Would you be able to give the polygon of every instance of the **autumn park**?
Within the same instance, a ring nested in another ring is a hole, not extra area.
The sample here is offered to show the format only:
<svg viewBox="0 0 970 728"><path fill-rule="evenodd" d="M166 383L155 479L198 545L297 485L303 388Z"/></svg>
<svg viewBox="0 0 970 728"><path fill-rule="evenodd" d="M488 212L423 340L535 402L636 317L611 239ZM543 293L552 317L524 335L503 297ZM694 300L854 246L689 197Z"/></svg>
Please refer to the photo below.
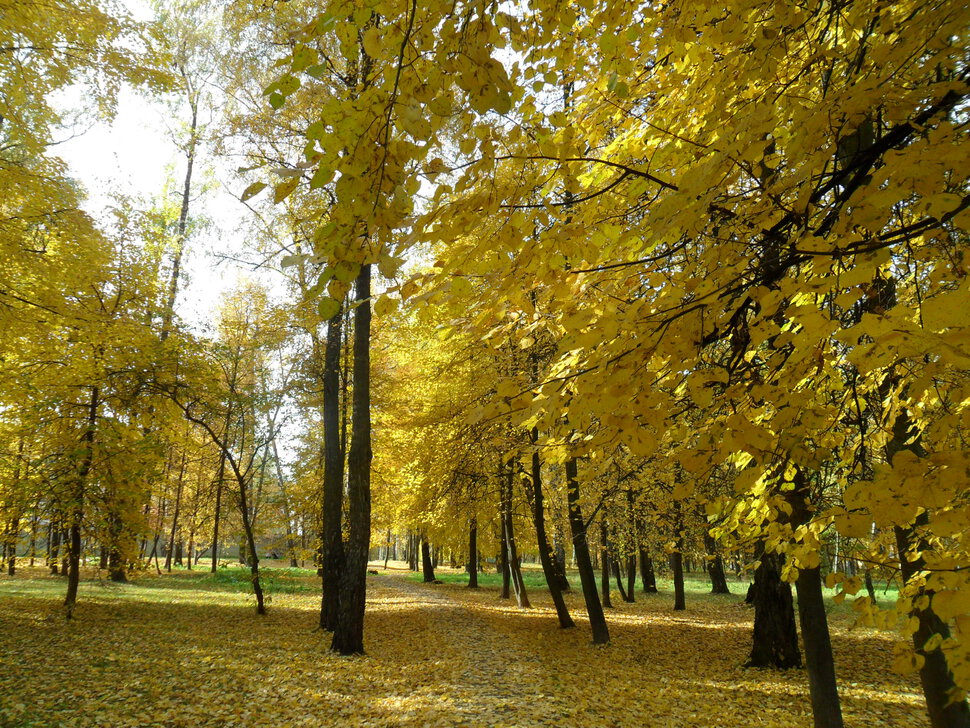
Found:
<svg viewBox="0 0 970 728"><path fill-rule="evenodd" d="M970 728L970 36L970 6L951 0L527 0L0 0L0 728L416 726Z"/></svg>

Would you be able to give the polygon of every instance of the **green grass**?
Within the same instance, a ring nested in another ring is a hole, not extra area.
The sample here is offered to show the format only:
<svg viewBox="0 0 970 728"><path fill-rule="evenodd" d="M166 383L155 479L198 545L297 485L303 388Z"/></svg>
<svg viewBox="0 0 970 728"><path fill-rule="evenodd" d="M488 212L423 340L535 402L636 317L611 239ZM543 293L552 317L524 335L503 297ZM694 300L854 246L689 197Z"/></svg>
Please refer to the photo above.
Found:
<svg viewBox="0 0 970 728"><path fill-rule="evenodd" d="M728 584L732 595L712 595L709 577L705 572L685 573L685 591L688 601L693 597L709 597L717 599L744 599L750 581L743 577L739 579L728 575ZM641 590L641 581L637 577L635 599L646 597L653 599L673 597L673 578L669 574L656 576L658 595L646 595ZM527 564L521 568L526 589L545 589L547 585L542 570L536 565ZM826 599L828 612L851 614L854 596L848 596L840 604L833 600L839 588L822 588ZM882 606L894 604L898 596L897 586L876 581L875 591L878 604ZM443 583L466 585L468 581L468 573L440 567L435 572L436 578ZM479 587L501 588L503 575L492 570L478 574ZM581 591L581 585L578 573L571 571L567 577L573 590ZM620 599L615 578L610 581L613 599ZM420 572L412 572L407 578L412 581L423 582L423 577ZM866 596L863 586L855 596ZM600 585L601 573L596 571L597 584Z"/></svg>

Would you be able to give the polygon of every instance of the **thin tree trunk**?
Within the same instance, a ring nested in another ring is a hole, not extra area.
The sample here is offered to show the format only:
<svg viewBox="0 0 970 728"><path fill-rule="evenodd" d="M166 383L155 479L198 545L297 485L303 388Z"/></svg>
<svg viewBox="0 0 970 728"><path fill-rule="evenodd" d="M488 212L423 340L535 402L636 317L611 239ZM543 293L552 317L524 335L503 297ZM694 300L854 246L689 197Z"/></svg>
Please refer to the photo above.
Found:
<svg viewBox="0 0 970 728"><path fill-rule="evenodd" d="M573 457L566 461L565 468L567 483L567 502L569 519L577 568L579 572L586 608L592 631L593 644L607 644L610 640L608 627L598 594L595 574L590 556L587 535L587 527L581 511L577 463Z"/></svg>
<svg viewBox="0 0 970 728"><path fill-rule="evenodd" d="M341 526L343 502L344 461L342 451L340 427L340 360L342 337L343 310L339 310L328 322L324 356L323 381L323 420L324 452L322 557L321 565L322 591L320 626L323 630L334 631L337 627L340 610L341 575L344 565L344 551Z"/></svg>
<svg viewBox="0 0 970 728"><path fill-rule="evenodd" d="M514 535L512 512L512 502L514 470L510 461L502 469L502 507L503 527L505 534L505 560L510 571L513 589L515 593L518 606L522 608L532 608L522 576Z"/></svg>
<svg viewBox="0 0 970 728"><path fill-rule="evenodd" d="M623 583L623 577L621 572L619 559L612 559L611 564L619 591L621 595L621 599L627 603L635 601L627 591Z"/></svg>
<svg viewBox="0 0 970 728"><path fill-rule="evenodd" d="M504 512L500 505L500 548L499 559L502 576L502 588L500 594L500 599L510 599L511 589L511 571L506 554L508 553L507 542L504 520Z"/></svg>
<svg viewBox="0 0 970 728"><path fill-rule="evenodd" d="M100 388L92 385L85 431L82 437L83 449L75 480L75 485L71 507L71 515L69 549L68 587L64 603L66 618L72 619L75 607L78 589L81 548L81 530L86 483L94 459L94 446L100 400Z"/></svg>
<svg viewBox="0 0 970 728"><path fill-rule="evenodd" d="M187 455L183 449L177 483L176 498L168 548L166 556L165 570L170 573L172 568L172 563L181 504L181 500L183 489Z"/></svg>
<svg viewBox="0 0 970 728"><path fill-rule="evenodd" d="M675 519L674 523L675 533L675 550L671 557L671 563L675 595L674 611L686 610L683 564L683 518L679 502L674 502Z"/></svg>
<svg viewBox="0 0 970 728"><path fill-rule="evenodd" d="M560 576L555 567L553 554L548 541L545 525L544 504L544 496L542 488L541 469L541 460L537 449L532 452L531 473L532 499L533 522L535 527L540 560L550 593L556 610L560 628L567 629L575 626L564 600L560 585ZM538 437L538 430L534 427L529 434L533 447L537 447Z"/></svg>
<svg viewBox="0 0 970 728"><path fill-rule="evenodd" d="M370 292L371 264L363 264L356 282L356 307L354 321L354 339L352 432L348 463L348 511L349 533L340 585L339 619L333 634L332 649L343 655L364 653L363 634L366 593L366 573L370 535L370 473L372 458L370 404L370 335L371 313Z"/></svg>
<svg viewBox="0 0 970 728"><path fill-rule="evenodd" d="M601 575L602 603L604 608L613 608L610 591L610 573L611 567L608 549L608 525L605 518L602 518L600 522L600 530L601 546L600 550L601 560Z"/></svg>
<svg viewBox="0 0 970 728"><path fill-rule="evenodd" d="M421 540L422 568L424 583L435 583L434 564L432 560L430 545L428 540L426 534L422 531Z"/></svg>
<svg viewBox="0 0 970 728"><path fill-rule="evenodd" d="M819 567L800 569L796 582L796 591L798 599L798 612L809 682L815 728L842 728L843 724L831 642L827 621ZM795 468L794 487L786 496L791 508L791 521L795 528L808 523L810 519L810 494L808 478L802 468Z"/></svg>
<svg viewBox="0 0 970 728"><path fill-rule="evenodd" d="M472 516L469 529L469 546L468 569L469 579L468 584L468 588L478 588L478 556L477 533L477 519Z"/></svg>
<svg viewBox="0 0 970 728"><path fill-rule="evenodd" d="M48 543L47 556L48 564L51 575L58 575L59 568L60 532L61 534L60 526L52 519L49 523L47 545Z"/></svg>
<svg viewBox="0 0 970 728"><path fill-rule="evenodd" d="M173 258L173 266L169 283L167 300L163 311L162 326L160 340L164 343L170 334L176 297L178 292L181 263L185 247L189 208L191 197L191 187L195 156L198 139L198 100L189 89L189 102L191 113L189 132L189 145L186 151L187 163L181 198L181 206L177 229L176 246Z"/></svg>
<svg viewBox="0 0 970 728"><path fill-rule="evenodd" d="M221 506L222 490L225 468L226 458L224 452L220 452L220 461L216 481L216 496L214 510L213 533L212 537L211 572L216 574L218 567L219 539L219 533Z"/></svg>

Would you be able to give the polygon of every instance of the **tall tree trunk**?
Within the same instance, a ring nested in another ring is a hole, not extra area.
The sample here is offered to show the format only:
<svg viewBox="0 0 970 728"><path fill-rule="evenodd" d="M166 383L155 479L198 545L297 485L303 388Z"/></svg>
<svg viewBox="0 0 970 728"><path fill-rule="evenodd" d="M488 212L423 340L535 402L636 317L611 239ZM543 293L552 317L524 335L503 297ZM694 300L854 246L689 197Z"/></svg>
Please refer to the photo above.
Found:
<svg viewBox="0 0 970 728"><path fill-rule="evenodd" d="M746 667L773 667L784 669L801 666L801 655L799 650L791 587L780 579L782 557L774 552L764 552L763 544L759 544L760 563L755 573L751 596L755 611L752 649Z"/></svg>
<svg viewBox="0 0 970 728"><path fill-rule="evenodd" d="M512 512L512 502L514 470L511 461L502 467L502 512L503 528L505 535L505 561L508 565L518 606L522 608L531 608L521 571L514 535Z"/></svg>
<svg viewBox="0 0 970 728"><path fill-rule="evenodd" d="M183 449L177 483L176 499L174 509L169 542L166 556L165 569L167 572L171 572L173 556L181 504L181 500L183 489L187 455Z"/></svg>
<svg viewBox="0 0 970 728"><path fill-rule="evenodd" d="M239 489L239 505L244 531L248 563L250 568L252 585L257 602L257 613L261 615L266 613L263 592L261 586L259 570L259 560L250 514L245 480L240 473L236 472L237 481Z"/></svg>
<svg viewBox="0 0 970 728"><path fill-rule="evenodd" d="M51 575L58 575L59 552L60 548L60 527L53 519L49 522L47 544L47 559L48 565Z"/></svg>
<svg viewBox="0 0 970 728"><path fill-rule="evenodd" d="M469 528L469 544L468 569L469 579L468 584L468 588L478 588L478 556L477 533L477 519L472 517Z"/></svg>
<svg viewBox="0 0 970 728"><path fill-rule="evenodd" d="M70 531L68 546L68 587L64 603L66 618L71 620L75 608L78 588L81 548L81 529L83 516L86 482L93 462L95 438L100 401L100 388L92 385L85 431L81 438L83 447L74 481L74 487L72 495Z"/></svg>
<svg viewBox="0 0 970 728"><path fill-rule="evenodd" d="M641 545L639 552L639 560L642 590L645 593L657 593L656 579L654 569L652 558L650 556L648 549Z"/></svg>
<svg viewBox="0 0 970 728"><path fill-rule="evenodd" d="M707 555L707 568L712 587L711 594L730 594L730 590L727 583L724 569L723 560L717 549L717 545L714 539L706 528L704 530L704 542Z"/></svg>
<svg viewBox="0 0 970 728"><path fill-rule="evenodd" d="M604 516L600 522L600 532L601 546L600 550L601 560L601 573L602 603L604 608L613 608L610 591L610 572L611 568L610 559L608 548L608 525Z"/></svg>
<svg viewBox="0 0 970 728"><path fill-rule="evenodd" d="M564 629L576 626L569 613L562 594L560 583L560 575L555 567L553 554L548 541L545 525L544 504L541 475L541 460L537 449L532 452L531 475L533 523L535 527L540 560L547 583L556 611L560 627ZM534 427L530 433L530 439L533 447L537 447L538 437L538 430Z"/></svg>
<svg viewBox="0 0 970 728"><path fill-rule="evenodd" d="M499 520L500 526L500 552L498 558L502 576L502 588L500 594L500 599L510 599L511 591L511 571L507 557L508 550L507 545L507 540L505 528L504 509L500 506Z"/></svg>
<svg viewBox="0 0 970 728"><path fill-rule="evenodd" d="M607 644L610 640L608 627L598 594L595 574L590 556L587 535L587 527L581 511L577 463L573 457L566 461L565 468L567 483L567 502L569 519L577 567L579 572L586 608L592 631L593 644Z"/></svg>
<svg viewBox="0 0 970 728"><path fill-rule="evenodd" d="M340 585L339 619L333 634L332 649L343 655L363 653L363 628L366 593L366 573L370 535L370 472L372 457L370 407L370 326L371 320L370 287L371 265L364 263L357 278L356 289L356 307L354 321L354 340L352 432L348 463L348 511L349 533Z"/></svg>
<svg viewBox="0 0 970 728"><path fill-rule="evenodd" d="M426 535L422 530L421 541L422 567L424 583L434 583L436 580L434 572L434 564L432 560L430 545Z"/></svg>
<svg viewBox="0 0 970 728"><path fill-rule="evenodd" d="M321 564L322 588L320 627L325 630L335 631L339 619L341 574L344 564L344 551L341 526L343 505L344 462L341 447L340 416L340 359L342 339L343 310L339 310L328 322L324 356L323 381L323 427L324 445L323 506L322 560Z"/></svg>
<svg viewBox="0 0 970 728"><path fill-rule="evenodd" d="M220 460L216 480L216 496L214 510L211 561L211 573L216 573L218 568L219 544L219 534L221 505L223 482L225 471L226 457L224 452L220 452Z"/></svg>
<svg viewBox="0 0 970 728"><path fill-rule="evenodd" d="M944 640L950 637L949 626L932 611L933 590L920 585L909 616L917 618L917 628L912 636L915 652L925 659L919 671L921 683L932 728L968 728L970 724L970 713L966 699L951 701L951 696L959 694L942 650L938 647L928 652L924 647L932 635L939 635ZM930 545L918 530L929 522L927 511L922 511L911 526L894 526L903 584L919 579L926 566L922 553L930 550ZM893 437L886 446L887 458L891 466L896 454L902 450L908 450L921 459L929 454L922 444L920 435L908 412L902 411L896 417L893 428ZM916 605L925 598L929 605L923 608Z"/></svg>
<svg viewBox="0 0 970 728"><path fill-rule="evenodd" d="M675 518L674 523L675 550L671 556L671 564L675 595L674 611L686 609L683 564L683 555L684 529L683 518L680 503L675 500L674 507Z"/></svg>
<svg viewBox="0 0 970 728"><path fill-rule="evenodd" d="M181 263L185 248L189 208L191 197L191 188L194 164L198 140L198 97L192 92L190 87L188 99L191 113L188 148L186 149L187 167L182 189L180 214L178 222L176 240L176 247L173 258L173 265L168 288L168 293L162 319L161 341L165 342L170 333L171 329L176 297L178 292Z"/></svg>
<svg viewBox="0 0 970 728"><path fill-rule="evenodd" d="M628 593L623 583L623 576L621 572L619 558L610 560L620 594L623 601L627 603L634 602L632 595Z"/></svg>
<svg viewBox="0 0 970 728"><path fill-rule="evenodd" d="M125 525L120 513L113 511L108 515L109 542L107 548L109 579L116 583L127 583L126 562L126 555L127 551L123 546L123 540L125 536ZM128 542L131 543L131 535Z"/></svg>
<svg viewBox="0 0 970 728"><path fill-rule="evenodd" d="M843 723L837 686L834 659L828 626L819 567L808 569L800 569L796 582L796 591L798 599L798 612L809 682L815 728L842 728ZM796 528L809 522L811 513L809 480L803 469L796 467L792 490L787 493L787 500L791 508L791 524Z"/></svg>

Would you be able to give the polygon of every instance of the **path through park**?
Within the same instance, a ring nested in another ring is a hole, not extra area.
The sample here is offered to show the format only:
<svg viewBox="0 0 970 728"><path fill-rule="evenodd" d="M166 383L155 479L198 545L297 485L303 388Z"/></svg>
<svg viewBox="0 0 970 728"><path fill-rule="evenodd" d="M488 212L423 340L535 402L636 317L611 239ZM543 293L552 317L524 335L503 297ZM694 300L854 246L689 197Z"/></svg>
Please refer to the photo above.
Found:
<svg viewBox="0 0 970 728"><path fill-rule="evenodd" d="M424 585L398 573L369 576L366 657L341 658L328 653L329 635L313 629L319 599L314 576L294 577L281 568L267 579L272 597L266 617L256 616L250 597L227 576L184 572L168 577L144 577L124 587L93 580L82 582L81 609L74 622L65 624L60 609L62 582L41 572L0 580L0 726L153 726L169 728L274 726L637 726L807 726L812 724L804 671L776 672L741 668L748 646L751 613L738 597L693 596L687 612L672 612L669 595L639 595L636 604L622 604L608 613L613 640L609 647L592 647L578 593L567 598L578 623L576 630L560 631L546 594L533 593L534 610L518 610L513 602L499 600L496 589L468 590L458 584ZM846 686L843 697L848 726L920 726L926 724L914 681L884 672L893 645L889 635L849 627L850 617L836 613L836 653Z"/></svg>

